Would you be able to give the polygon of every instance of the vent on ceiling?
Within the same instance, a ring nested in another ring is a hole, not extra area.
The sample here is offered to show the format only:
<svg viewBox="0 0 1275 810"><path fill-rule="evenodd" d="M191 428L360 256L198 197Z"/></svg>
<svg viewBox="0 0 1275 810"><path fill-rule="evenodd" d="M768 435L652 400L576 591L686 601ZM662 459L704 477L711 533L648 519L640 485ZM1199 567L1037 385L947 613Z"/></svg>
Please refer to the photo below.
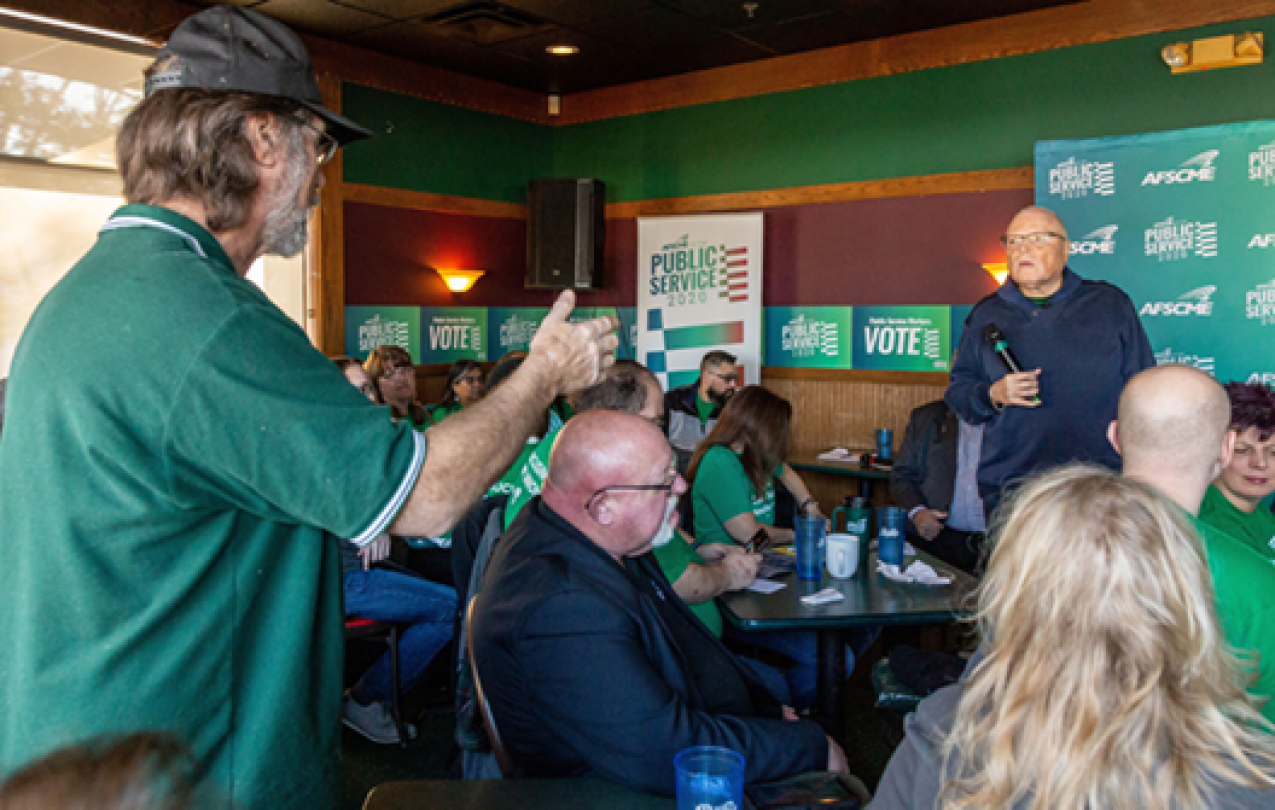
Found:
<svg viewBox="0 0 1275 810"><path fill-rule="evenodd" d="M478 0L474 2L465 2L420 20L424 24L431 26L440 33L484 45L488 45L522 37L541 31L552 26L549 22L526 12L487 0Z"/></svg>

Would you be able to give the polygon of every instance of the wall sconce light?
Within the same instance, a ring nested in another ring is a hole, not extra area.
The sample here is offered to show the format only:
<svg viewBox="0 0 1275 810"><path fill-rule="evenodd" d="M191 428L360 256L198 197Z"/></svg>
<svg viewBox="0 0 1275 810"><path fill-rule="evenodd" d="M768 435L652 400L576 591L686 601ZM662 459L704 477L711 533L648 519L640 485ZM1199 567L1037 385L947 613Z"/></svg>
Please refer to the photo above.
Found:
<svg viewBox="0 0 1275 810"><path fill-rule="evenodd" d="M1264 35L1260 32L1247 32L1240 34L1234 34L1171 44L1164 47L1161 52L1161 58L1170 67L1173 74L1193 72L1235 66L1259 64L1263 61Z"/></svg>
<svg viewBox="0 0 1275 810"><path fill-rule="evenodd" d="M449 289L455 293L463 293L471 289L478 279L484 275L486 271L476 270L433 268L440 275Z"/></svg>
<svg viewBox="0 0 1275 810"><path fill-rule="evenodd" d="M982 268L994 278L998 285L1003 285L1009 274L1008 267L1006 262L1001 262L997 263L986 263L982 264Z"/></svg>

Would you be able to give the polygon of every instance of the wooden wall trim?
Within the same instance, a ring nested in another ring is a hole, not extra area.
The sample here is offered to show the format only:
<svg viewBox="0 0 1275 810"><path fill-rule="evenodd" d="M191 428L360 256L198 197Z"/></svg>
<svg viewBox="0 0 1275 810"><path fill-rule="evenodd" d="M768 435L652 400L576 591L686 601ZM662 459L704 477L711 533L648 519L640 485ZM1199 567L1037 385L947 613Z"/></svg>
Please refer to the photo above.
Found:
<svg viewBox="0 0 1275 810"><path fill-rule="evenodd" d="M526 206L522 204L488 200L353 183L345 183L344 188L346 200L360 203L410 209L498 218L526 219Z"/></svg>
<svg viewBox="0 0 1275 810"><path fill-rule="evenodd" d="M344 353L344 324L345 282L344 278L343 167L342 153L339 149L333 159L323 167L325 183L320 192L319 210L314 217L316 225L312 243L318 247L311 250L307 284L308 332L316 347L330 356ZM325 106L340 113L342 82L335 74L319 74L319 86Z"/></svg>
<svg viewBox="0 0 1275 810"><path fill-rule="evenodd" d="M867 383L892 386L939 386L946 387L948 383L948 374L940 372L907 372L854 369L799 368L768 366L762 366L761 371L761 379L763 383L777 380L852 383Z"/></svg>
<svg viewBox="0 0 1275 810"><path fill-rule="evenodd" d="M1031 189L1035 186L1032 166L1003 169L906 177L755 191L714 194L607 204L606 216L612 218L700 213L846 201L1013 189Z"/></svg>
<svg viewBox="0 0 1275 810"><path fill-rule="evenodd" d="M1069 5L864 42L568 95L562 101L562 115L551 122L556 126L721 101L1090 44L1275 14L1275 0L1089 0Z"/></svg>

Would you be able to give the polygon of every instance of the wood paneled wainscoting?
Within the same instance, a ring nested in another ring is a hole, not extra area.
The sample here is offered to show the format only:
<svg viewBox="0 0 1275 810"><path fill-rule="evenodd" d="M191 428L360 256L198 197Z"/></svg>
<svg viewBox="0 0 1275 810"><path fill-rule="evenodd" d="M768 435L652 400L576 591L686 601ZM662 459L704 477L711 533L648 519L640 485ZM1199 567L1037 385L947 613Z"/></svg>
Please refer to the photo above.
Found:
<svg viewBox="0 0 1275 810"><path fill-rule="evenodd" d="M873 447L875 430L883 426L894 430L896 451L901 442L911 411L918 406L942 398L947 385L947 374L929 373L763 367L761 382L763 386L790 401L795 409L790 446L793 450L823 450L835 445L851 448ZM857 493L857 479L802 470L801 476L827 514L846 496ZM877 483L873 496L875 505L887 504L887 489L883 481Z"/></svg>

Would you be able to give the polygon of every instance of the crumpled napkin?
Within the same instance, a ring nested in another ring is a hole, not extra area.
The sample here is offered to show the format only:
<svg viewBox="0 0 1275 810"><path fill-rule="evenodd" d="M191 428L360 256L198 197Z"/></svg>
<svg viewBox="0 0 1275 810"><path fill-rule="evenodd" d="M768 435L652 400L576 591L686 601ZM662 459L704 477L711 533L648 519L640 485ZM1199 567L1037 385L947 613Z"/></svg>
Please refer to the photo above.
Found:
<svg viewBox="0 0 1275 810"><path fill-rule="evenodd" d="M899 582L932 585L946 585L953 581L951 577L939 576L936 570L929 565L919 560L915 560L907 569L901 571L898 566L878 561L877 572L890 579Z"/></svg>
<svg viewBox="0 0 1275 810"><path fill-rule="evenodd" d="M844 595L836 588L829 587L818 592L800 597L800 601L807 606L815 606L844 600Z"/></svg>

